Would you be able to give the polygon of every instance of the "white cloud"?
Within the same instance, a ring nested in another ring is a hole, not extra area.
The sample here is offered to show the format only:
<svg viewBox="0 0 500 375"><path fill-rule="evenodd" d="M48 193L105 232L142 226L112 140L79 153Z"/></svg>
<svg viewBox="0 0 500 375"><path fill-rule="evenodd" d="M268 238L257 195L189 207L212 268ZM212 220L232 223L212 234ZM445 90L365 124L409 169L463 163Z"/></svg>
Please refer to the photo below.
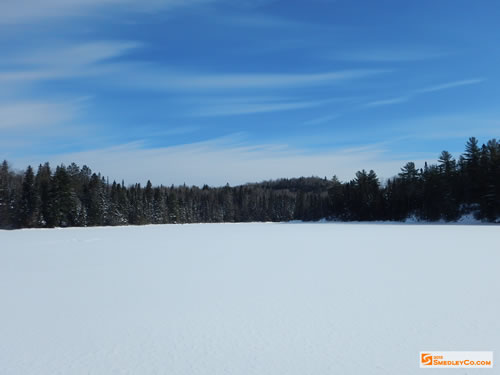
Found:
<svg viewBox="0 0 500 375"><path fill-rule="evenodd" d="M31 49L19 55L6 59L11 63L53 67L56 66L74 66L78 67L97 63L103 61L121 56L141 46L139 42L123 41L111 41L101 40L76 44L74 43L64 45L47 47L39 49Z"/></svg>
<svg viewBox="0 0 500 375"><path fill-rule="evenodd" d="M292 20L260 13L248 12L243 12L229 15L225 14L219 14L218 23L226 23L232 26L237 27L262 28L299 28L310 27L311 25ZM241 0L239 0L240 4Z"/></svg>
<svg viewBox="0 0 500 375"><path fill-rule="evenodd" d="M365 48L361 50L354 50L334 53L333 58L337 60L372 62L403 62L416 61L440 58L448 55L440 50L430 48L416 47L411 48L405 47L394 47L392 48Z"/></svg>
<svg viewBox="0 0 500 375"><path fill-rule="evenodd" d="M265 113L281 111L289 111L317 107L329 102L328 100L306 101L298 101L278 99L276 100L270 99L244 98L234 98L228 99L203 101L203 106L197 109L192 110L191 113L195 116L227 116L249 114Z"/></svg>
<svg viewBox="0 0 500 375"><path fill-rule="evenodd" d="M107 176L118 181L125 179L126 183L145 182L150 178L154 184L175 184L202 185L206 183L215 186L219 186L229 183L233 185L283 177L309 176L313 175L330 178L334 174L344 180L352 179L356 171L362 169L374 169L380 176L389 177L396 174L404 163L409 160L392 159L386 155L383 149L366 147L359 149L349 149L310 153L284 145L258 145L250 146L235 142L228 138L226 139L172 147L144 149L141 143L126 144L121 146L91 151L51 156L48 160L53 164L76 162L81 165L85 164ZM46 158L12 160L16 168L23 168L29 164L36 165ZM421 160L412 160L422 164Z"/></svg>
<svg viewBox="0 0 500 375"><path fill-rule="evenodd" d="M431 93L444 90L482 83L485 79L469 79L467 80L463 80L446 83L415 90L408 95L392 98L380 100L373 101L366 104L365 103L365 107L378 107L388 105L397 104L401 103L406 102L417 96L424 94Z"/></svg>
<svg viewBox="0 0 500 375"><path fill-rule="evenodd" d="M252 89L283 88L309 86L323 86L332 84L347 80L358 79L377 74L388 72L387 70L373 69L360 69L356 70L347 70L341 71L306 74L274 74L270 73L252 74L203 74L161 71L158 71L152 74L140 73L134 79L133 77L126 83L140 86L159 89L196 90L239 89Z"/></svg>
<svg viewBox="0 0 500 375"><path fill-rule="evenodd" d="M52 46L47 48L24 51L13 55L5 55L2 61L2 64L21 67L15 70L11 69L0 71L0 83L31 83L39 81L70 78L79 76L100 75L109 74L113 66L106 61L122 56L134 49L140 47L139 43L133 42L111 41L99 41L68 45Z"/></svg>
<svg viewBox="0 0 500 375"><path fill-rule="evenodd" d="M391 98L389 99L379 100L367 103L366 106L369 107L376 107L394 104L402 103L407 101L412 97L408 96L403 96L401 97Z"/></svg>
<svg viewBox="0 0 500 375"><path fill-rule="evenodd" d="M39 128L57 125L67 121L71 121L76 117L80 107L79 101L64 102L44 101L16 101L14 102L6 102L0 103L0 128L4 131L8 130L9 134L23 132Z"/></svg>
<svg viewBox="0 0 500 375"><path fill-rule="evenodd" d="M305 122L304 121L304 125L317 125L325 123L330 122L340 117L340 115L338 114L332 114L334 115L330 115L312 119Z"/></svg>
<svg viewBox="0 0 500 375"><path fill-rule="evenodd" d="M167 10L178 7L210 2L214 0L105 0L46 0L42 1L36 0L2 0L0 3L0 24L13 24L28 23L40 20L61 18L62 17L79 17L87 15L106 7L110 7L117 11L122 11L126 9L147 11L160 10Z"/></svg>
<svg viewBox="0 0 500 375"><path fill-rule="evenodd" d="M441 84L414 91L417 93L427 93L439 91L463 86L472 85L478 84L483 82L485 80L481 78L475 78L477 79L473 79L463 80L457 81Z"/></svg>
<svg viewBox="0 0 500 375"><path fill-rule="evenodd" d="M117 62L111 60L129 54L143 45L134 41L93 41L77 44L66 44L26 50L5 55L0 63L6 68L0 70L0 83L32 83L40 81L64 79L88 76L102 76L112 85L137 89L170 91L257 89L273 89L312 86L324 86L375 75L388 72L388 70L376 69L358 69L304 74L298 73L282 74L276 73L236 74L232 73L212 74L181 71L155 64L145 63ZM12 66L18 67L12 70Z"/></svg>
<svg viewBox="0 0 500 375"><path fill-rule="evenodd" d="M61 71L51 70L47 70L43 69L41 70L26 70L6 71L0 72L0 83L4 84L9 83L26 82L30 82L49 79L59 78L66 76Z"/></svg>

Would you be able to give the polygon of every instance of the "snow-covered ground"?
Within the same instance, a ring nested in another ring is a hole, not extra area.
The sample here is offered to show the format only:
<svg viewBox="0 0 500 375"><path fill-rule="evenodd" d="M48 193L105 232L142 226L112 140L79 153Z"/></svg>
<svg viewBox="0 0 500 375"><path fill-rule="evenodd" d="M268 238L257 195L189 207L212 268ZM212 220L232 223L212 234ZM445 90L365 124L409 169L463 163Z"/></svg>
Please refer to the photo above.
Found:
<svg viewBox="0 0 500 375"><path fill-rule="evenodd" d="M419 351L494 351L497 358L500 353L500 226L322 224L200 224L133 227L0 231L0 375L149 374L189 375L194 374L301 374L390 374L399 375L441 371L419 369ZM440 370L456 374L493 374L498 368L491 370Z"/></svg>

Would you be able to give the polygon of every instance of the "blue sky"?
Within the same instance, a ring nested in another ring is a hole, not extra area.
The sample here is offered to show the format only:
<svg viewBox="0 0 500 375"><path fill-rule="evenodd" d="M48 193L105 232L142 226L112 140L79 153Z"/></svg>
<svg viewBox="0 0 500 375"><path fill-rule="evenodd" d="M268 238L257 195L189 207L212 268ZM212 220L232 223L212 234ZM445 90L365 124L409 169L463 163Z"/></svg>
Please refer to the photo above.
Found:
<svg viewBox="0 0 500 375"><path fill-rule="evenodd" d="M500 6L496 1L401 1L311 0L307 1L237 0L5 0L0 3L0 157L19 169L42 162L86 164L112 178L130 183L150 179L156 184L235 184L271 178L305 175L333 176L348 180L361 168L373 169L382 177L391 177L406 161L433 162L443 148L457 155L470 135L483 141L499 136L500 35L498 25Z"/></svg>

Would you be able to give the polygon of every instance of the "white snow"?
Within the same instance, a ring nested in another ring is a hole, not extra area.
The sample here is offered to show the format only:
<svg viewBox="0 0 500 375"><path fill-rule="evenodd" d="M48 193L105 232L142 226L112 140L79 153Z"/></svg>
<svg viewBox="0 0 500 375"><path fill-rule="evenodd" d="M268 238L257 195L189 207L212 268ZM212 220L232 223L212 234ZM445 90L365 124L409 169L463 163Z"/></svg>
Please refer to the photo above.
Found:
<svg viewBox="0 0 500 375"><path fill-rule="evenodd" d="M39 230L0 231L0 375L155 374L256 374L321 374L420 374L419 351L494 351L497 357L500 351L500 226L456 225L268 224L214 224ZM466 369L443 371L470 375L495 371Z"/></svg>

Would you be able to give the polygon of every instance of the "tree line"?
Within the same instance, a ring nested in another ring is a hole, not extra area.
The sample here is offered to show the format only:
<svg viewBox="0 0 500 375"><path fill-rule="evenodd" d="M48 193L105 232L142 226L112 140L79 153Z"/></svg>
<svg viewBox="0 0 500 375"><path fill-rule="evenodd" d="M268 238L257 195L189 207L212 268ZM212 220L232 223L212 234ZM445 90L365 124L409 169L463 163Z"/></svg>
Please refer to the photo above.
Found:
<svg viewBox="0 0 500 375"><path fill-rule="evenodd" d="M93 173L88 166L79 167L74 162L68 166L60 165L54 169L47 163L38 166L36 172L30 165L23 173L13 171L5 160L0 167L0 229L88 226L137 225L148 224L218 222L285 221L296 220L313 221L325 218L333 220L354 221L388 220L400 221L413 217L419 220L435 221L440 220L455 221L465 214L473 213L477 219L500 222L500 143L493 139L480 146L477 139L473 137L466 142L465 152L456 159L447 151L441 152L437 164L417 168L413 162L406 163L398 175L382 183L374 171L358 171L350 182L341 182L335 176L330 179L317 177L282 179L232 187L228 185L223 187L153 186L149 180L145 186L137 184L127 186L123 183L110 182L99 173Z"/></svg>

